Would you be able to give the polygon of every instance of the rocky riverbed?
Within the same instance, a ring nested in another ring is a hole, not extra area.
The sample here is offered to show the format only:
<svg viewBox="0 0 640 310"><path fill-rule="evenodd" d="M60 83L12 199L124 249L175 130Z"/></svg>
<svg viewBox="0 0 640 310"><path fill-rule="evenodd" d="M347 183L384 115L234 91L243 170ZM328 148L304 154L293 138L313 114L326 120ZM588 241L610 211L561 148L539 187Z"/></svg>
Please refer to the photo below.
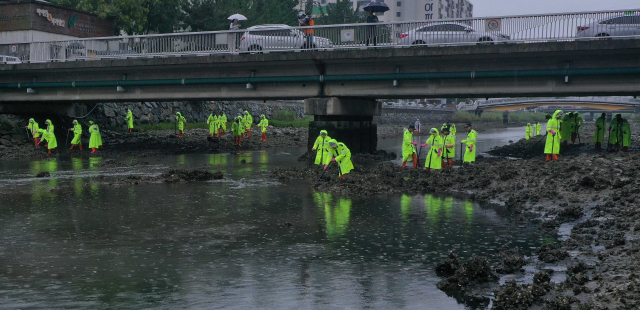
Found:
<svg viewBox="0 0 640 310"><path fill-rule="evenodd" d="M492 282L495 293L491 295L495 309L637 309L640 304L640 246L637 241L640 237L640 182L637 177L640 172L640 155L637 151L612 153L592 151L593 145L570 146L559 161L546 162L541 152L527 159L481 158L475 163L460 168L428 172L421 169L402 168L389 162L380 163L373 167L367 167L356 164L355 170L343 179L339 179L337 168L333 167L323 176L316 188L320 191L346 196L362 196L396 194L435 193L466 196L480 203L496 205L519 215L522 224L539 225L543 232L557 237L560 242L544 245L525 261L540 271L526 283L508 282L499 287L495 277L486 270L464 270L464 266L484 266L480 257L469 263L459 262L456 269L449 270L441 287L446 291L460 281L470 284L461 293L473 297L475 282ZM305 180L313 184L323 171L317 167L280 169L273 172L273 177L285 182ZM493 269L517 275L522 273L520 266L521 258L510 254L507 262L498 253L490 259ZM549 281L550 268L566 273L566 280L556 285ZM509 153L514 146L507 146L496 151ZM585 133L582 141L591 142L592 136ZM640 141L637 135L632 135L633 143L637 146ZM535 140L519 143L528 148ZM631 130L636 133L640 128L634 123ZM486 293L486 285L477 289ZM459 279L451 278L457 274L461 275Z"/></svg>

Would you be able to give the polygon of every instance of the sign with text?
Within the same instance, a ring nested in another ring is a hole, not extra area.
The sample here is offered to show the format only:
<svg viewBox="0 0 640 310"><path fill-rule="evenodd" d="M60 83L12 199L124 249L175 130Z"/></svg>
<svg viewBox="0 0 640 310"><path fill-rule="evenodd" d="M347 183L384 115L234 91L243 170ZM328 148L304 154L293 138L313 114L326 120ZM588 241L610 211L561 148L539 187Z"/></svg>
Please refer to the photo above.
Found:
<svg viewBox="0 0 640 310"><path fill-rule="evenodd" d="M435 9L437 8L433 2L433 0L429 0L425 3L424 7L425 15L425 20L428 20L437 19L437 17L434 18Z"/></svg>
<svg viewBox="0 0 640 310"><path fill-rule="evenodd" d="M112 36L114 28L112 19L107 20L102 19L95 15L42 2L23 2L25 3L6 4L0 5L0 31L8 31L35 30L50 33L60 34L79 38Z"/></svg>
<svg viewBox="0 0 640 310"><path fill-rule="evenodd" d="M31 22L30 9L28 4L2 4L0 7L0 31L10 31L29 30L31 26Z"/></svg>

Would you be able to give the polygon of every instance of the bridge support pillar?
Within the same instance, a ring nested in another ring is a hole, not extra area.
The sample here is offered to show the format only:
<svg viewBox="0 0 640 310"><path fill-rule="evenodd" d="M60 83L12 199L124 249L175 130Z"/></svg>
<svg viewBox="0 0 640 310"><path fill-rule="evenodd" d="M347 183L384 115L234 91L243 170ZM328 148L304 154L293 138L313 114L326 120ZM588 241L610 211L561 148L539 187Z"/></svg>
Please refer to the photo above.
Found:
<svg viewBox="0 0 640 310"><path fill-rule="evenodd" d="M594 121L595 117L595 112L589 112L588 116L586 118L585 116L585 121Z"/></svg>
<svg viewBox="0 0 640 310"><path fill-rule="evenodd" d="M503 114L503 124L508 124L508 119L509 121L508 115L509 117L509 113L508 111L504 111Z"/></svg>
<svg viewBox="0 0 640 310"><path fill-rule="evenodd" d="M613 114L612 112L608 112L607 114L606 112L606 119L607 123L610 123L611 122L613 118Z"/></svg>
<svg viewBox="0 0 640 310"><path fill-rule="evenodd" d="M375 100L369 99L334 97L316 98L305 99L305 104L304 113L307 115L314 115L314 121L310 123L309 128L308 149L312 147L321 130L327 130L329 136L341 142L345 143L352 153L374 153L377 149L377 125L373 123L373 117L381 115L382 108L380 103Z"/></svg>

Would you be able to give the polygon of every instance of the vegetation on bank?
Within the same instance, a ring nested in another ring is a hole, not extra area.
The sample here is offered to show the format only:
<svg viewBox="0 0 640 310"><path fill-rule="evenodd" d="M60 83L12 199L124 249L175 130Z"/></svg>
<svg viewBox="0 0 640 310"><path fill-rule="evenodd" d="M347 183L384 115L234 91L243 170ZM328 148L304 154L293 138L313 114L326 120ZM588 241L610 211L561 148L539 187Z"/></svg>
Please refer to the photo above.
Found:
<svg viewBox="0 0 640 310"><path fill-rule="evenodd" d="M273 115L272 119L269 120L269 124L275 127L282 127L306 128L309 126L309 122L313 121L313 116L304 116L303 118L299 118L296 112L288 110L279 110Z"/></svg>

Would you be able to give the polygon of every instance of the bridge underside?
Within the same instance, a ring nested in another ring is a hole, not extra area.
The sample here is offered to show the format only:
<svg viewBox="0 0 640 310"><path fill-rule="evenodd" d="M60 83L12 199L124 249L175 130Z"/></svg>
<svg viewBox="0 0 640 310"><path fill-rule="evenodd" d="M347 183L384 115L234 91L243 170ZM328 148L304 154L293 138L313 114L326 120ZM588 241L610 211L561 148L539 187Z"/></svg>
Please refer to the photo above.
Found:
<svg viewBox="0 0 640 310"><path fill-rule="evenodd" d="M640 95L640 40L605 40L588 42L566 42L446 47L427 47L370 50L275 53L118 60L109 60L13 65L0 65L0 103L102 102L198 100L275 99L303 99L315 97L350 97L378 99L389 98L475 98L541 96Z"/></svg>

